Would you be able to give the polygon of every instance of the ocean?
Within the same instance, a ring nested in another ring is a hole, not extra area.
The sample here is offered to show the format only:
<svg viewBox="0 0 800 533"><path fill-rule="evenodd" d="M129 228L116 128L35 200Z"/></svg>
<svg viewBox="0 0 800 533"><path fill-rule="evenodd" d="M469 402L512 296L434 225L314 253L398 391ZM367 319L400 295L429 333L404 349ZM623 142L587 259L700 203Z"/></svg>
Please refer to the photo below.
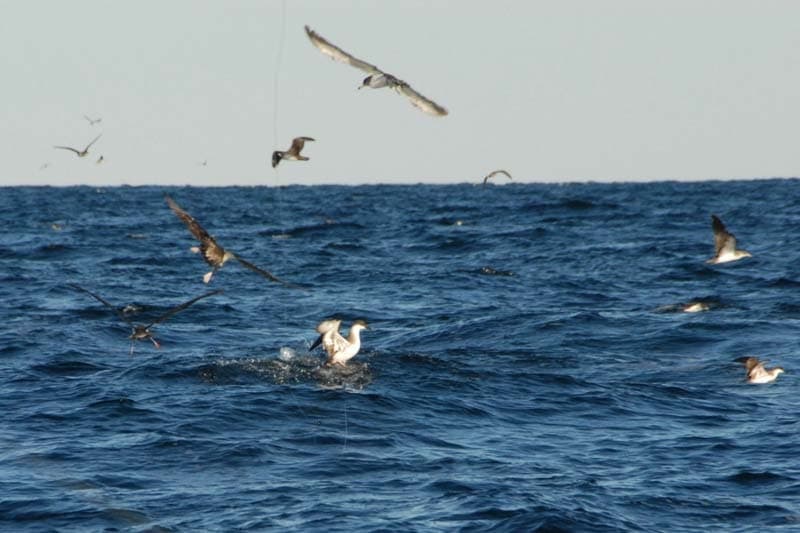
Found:
<svg viewBox="0 0 800 533"><path fill-rule="evenodd" d="M796 364L800 331L800 181L793 179L640 183L523 184L498 178L500 184L243 187L9 187L0 189L0 531L426 531L571 532L800 531L800 365ZM296 286L274 284L231 260L204 286L205 263L188 249L198 243L163 201L167 192L228 249ZM330 317L368 321L361 351L344 369L327 368L321 350L309 351L318 322ZM161 349L145 340L130 346L130 327L113 311L70 283L98 294L136 323L147 323L176 305L210 290L222 289L152 328ZM704 263L714 253L710 214L717 214L753 257L719 266ZM748 385L739 358L754 355L787 371L770 385ZM680 313L680 305L697 300L710 305L706 312Z"/></svg>

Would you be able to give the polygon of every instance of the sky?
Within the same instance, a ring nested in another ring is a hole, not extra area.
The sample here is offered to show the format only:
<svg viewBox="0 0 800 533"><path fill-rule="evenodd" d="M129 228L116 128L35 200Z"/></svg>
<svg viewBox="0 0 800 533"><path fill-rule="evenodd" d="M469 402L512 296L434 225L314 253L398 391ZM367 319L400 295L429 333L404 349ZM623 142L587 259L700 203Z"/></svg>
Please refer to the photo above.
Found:
<svg viewBox="0 0 800 533"><path fill-rule="evenodd" d="M693 180L800 176L797 128L800 119L800 2L789 0L605 0L510 1L506 0L187 0L116 2L101 0L0 0L0 62L2 102L0 185L251 185L476 182L493 169L506 169L520 182ZM365 73L327 58L311 45L303 29L306 24L335 45L401 79L450 111L444 118L426 115L390 89L356 91ZM313 136L303 151L311 160L270 166L272 150L286 150L295 136ZM83 147L99 133L103 134L84 159L53 145ZM93 127L82 115L103 119Z"/></svg>

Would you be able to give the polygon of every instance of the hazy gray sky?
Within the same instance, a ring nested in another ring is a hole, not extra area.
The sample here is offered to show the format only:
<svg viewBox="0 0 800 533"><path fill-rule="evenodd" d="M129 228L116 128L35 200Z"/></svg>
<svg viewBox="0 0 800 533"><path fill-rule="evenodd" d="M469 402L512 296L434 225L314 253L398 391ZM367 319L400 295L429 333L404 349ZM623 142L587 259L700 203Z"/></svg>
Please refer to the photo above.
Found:
<svg viewBox="0 0 800 533"><path fill-rule="evenodd" d="M493 168L507 168L518 181L697 179L797 176L800 172L797 132L800 115L800 1L711 0L510 1L198 0L111 2L104 0L1 0L0 36L3 106L1 184L114 184L273 185L295 183L442 182L476 181ZM306 23L339 47L394 74L451 111L442 118L428 116L388 89L357 91L363 72L329 60L311 45L302 29ZM303 151L311 161L282 163L275 172L269 162L272 150L287 148L293 136L316 137ZM85 159L52 145L84 146L100 131L104 134ZM92 128L83 114L104 119ZM94 164L101 153L106 163Z"/></svg>

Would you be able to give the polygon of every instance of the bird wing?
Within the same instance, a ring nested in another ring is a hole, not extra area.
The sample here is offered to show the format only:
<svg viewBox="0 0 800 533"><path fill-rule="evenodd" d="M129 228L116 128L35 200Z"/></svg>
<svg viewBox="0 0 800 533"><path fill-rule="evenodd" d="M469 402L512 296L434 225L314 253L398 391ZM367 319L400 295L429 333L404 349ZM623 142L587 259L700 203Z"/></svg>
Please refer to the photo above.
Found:
<svg viewBox="0 0 800 533"><path fill-rule="evenodd" d="M98 295L76 284L68 284L68 286L80 291L84 292L88 294L112 310L124 321L133 327L134 325L122 312L107 301Z"/></svg>
<svg viewBox="0 0 800 533"><path fill-rule="evenodd" d="M185 309L199 300L223 292L223 290L215 290L201 295L170 309L164 314L157 318L144 328L148 329L153 326L166 320L175 314Z"/></svg>
<svg viewBox="0 0 800 533"><path fill-rule="evenodd" d="M326 336L331 332L337 332L342 320L337 319L330 319L322 322L316 327L316 331L321 334L319 336L311 346L308 351L312 351L324 341Z"/></svg>
<svg viewBox="0 0 800 533"><path fill-rule="evenodd" d="M306 141L314 141L314 139L309 137L298 137L293 139L291 146L289 151L295 154L299 154L303 148Z"/></svg>
<svg viewBox="0 0 800 533"><path fill-rule="evenodd" d="M102 135L102 133L96 137L88 144L84 150L86 152Z"/></svg>
<svg viewBox="0 0 800 533"><path fill-rule="evenodd" d="M371 74L378 74L383 72L375 66L359 59L344 51L331 43L312 30L307 26L305 26L306 33L314 46L318 48L321 52L330 57L334 60L340 62L350 65Z"/></svg>
<svg viewBox="0 0 800 533"><path fill-rule="evenodd" d="M732 253L736 247L736 239L734 235L728 232L725 226L722 222L716 215L712 215L712 229L714 234L715 246L715 252L717 256L724 251Z"/></svg>
<svg viewBox="0 0 800 533"><path fill-rule="evenodd" d="M426 113L436 116L444 116L448 114L448 110L422 95L405 82L401 82L395 86L395 90L409 98L412 104Z"/></svg>
<svg viewBox="0 0 800 533"><path fill-rule="evenodd" d="M328 355L329 361L336 354L342 351L348 347L350 343L337 331L330 331L322 336L322 345Z"/></svg>
<svg viewBox="0 0 800 533"><path fill-rule="evenodd" d="M189 214L180 207L169 195L165 195L165 198L169 206L172 210L186 225L195 238L202 243L208 245L213 245L213 247L221 248L216 242L214 238Z"/></svg>
<svg viewBox="0 0 800 533"><path fill-rule="evenodd" d="M80 154L81 152L71 147L65 146L54 146L54 148L59 149L63 149L72 151L76 153L76 154Z"/></svg>
<svg viewBox="0 0 800 533"><path fill-rule="evenodd" d="M271 281L277 282L289 287L296 287L296 286L281 279L275 276L268 271L261 268L246 260L241 258L237 255L235 257L242 265L251 270L261 275Z"/></svg>

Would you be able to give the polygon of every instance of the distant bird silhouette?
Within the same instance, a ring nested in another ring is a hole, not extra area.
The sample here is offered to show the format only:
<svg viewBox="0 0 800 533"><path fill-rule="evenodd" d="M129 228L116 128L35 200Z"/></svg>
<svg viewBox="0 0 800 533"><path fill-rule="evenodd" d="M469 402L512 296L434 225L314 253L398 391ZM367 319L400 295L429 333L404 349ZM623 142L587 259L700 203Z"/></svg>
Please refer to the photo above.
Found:
<svg viewBox="0 0 800 533"><path fill-rule="evenodd" d="M321 334L311 346L309 352L321 344L328 355L326 365L344 365L359 352L361 346L360 335L360 331L364 329L369 329L367 324L362 320L355 320L351 326L347 340L338 331L341 324L341 319L332 319L321 322L317 327L317 332Z"/></svg>
<svg viewBox="0 0 800 533"><path fill-rule="evenodd" d="M50 162L42 164L39 168L39 172L40 171L47 169L49 167L50 163L48 163Z"/></svg>
<svg viewBox="0 0 800 533"><path fill-rule="evenodd" d="M66 146L54 146L54 148L59 149L63 149L71 151L76 153L78 157L85 157L89 152L89 148L103 135L101 134L94 139L82 150L78 150L74 148Z"/></svg>
<svg viewBox="0 0 800 533"><path fill-rule="evenodd" d="M304 136L302 137L298 137L293 139L291 146L287 151L274 151L272 155L272 167L274 168L283 160L306 161L310 158L300 155L300 153L303 148L306 141L314 141L314 138Z"/></svg>
<svg viewBox="0 0 800 533"><path fill-rule="evenodd" d="M714 234L715 248L715 255L706 261L707 263L716 264L734 261L740 259L753 256L745 250L736 249L737 242L735 236L727 231L726 227L718 217L712 214L712 229Z"/></svg>
<svg viewBox="0 0 800 533"><path fill-rule="evenodd" d="M782 367L777 367L767 370L762 362L757 357L743 357L736 360L742 362L745 366L747 374L746 373L746 378L749 383L758 384L768 383L774 381L780 374L785 372Z"/></svg>
<svg viewBox="0 0 800 533"><path fill-rule="evenodd" d="M506 171L504 170L496 170L494 171L493 171L483 178L483 186L487 185L488 180L496 175L500 174L504 174L506 176L510 179L512 179L511 175Z"/></svg>
<svg viewBox="0 0 800 533"><path fill-rule="evenodd" d="M101 154L97 160L96 159L96 164L100 164L104 162L104 156L102 155Z"/></svg>
<svg viewBox="0 0 800 533"><path fill-rule="evenodd" d="M132 332L129 338L131 342L130 354L132 355L135 341L150 339L156 348L160 348L158 341L154 338L150 328L166 320L175 314L185 309L199 300L223 292L222 290L217 290L206 293L172 308L165 313L148 324L144 325L134 323L127 317L125 312L112 305L107 301L98 295L76 284L69 284L70 287L88 294L115 312L119 318L128 324L132 328ZM125 309L129 308L126 305Z"/></svg>
<svg viewBox="0 0 800 533"><path fill-rule="evenodd" d="M200 164L199 162L199 166L207 166L207 160L203 160Z"/></svg>
<svg viewBox="0 0 800 533"><path fill-rule="evenodd" d="M412 104L430 115L439 116L448 115L448 110L417 92L407 83L390 74L384 72L374 65L358 59L334 45L306 26L305 30L313 45L326 55L336 61L344 63L357 68L370 74L363 80L359 89L365 87L376 88L389 87L408 98Z"/></svg>
<svg viewBox="0 0 800 533"><path fill-rule="evenodd" d="M199 247L193 247L192 251L201 253L205 261L211 266L212 270L203 276L204 283L209 283L216 272L230 259L235 259L245 267L261 275L269 280L289 286L293 286L270 273L245 260L219 245L216 241L194 218L180 207L169 195L165 195L165 199L172 210L186 225L195 238L201 243Z"/></svg>
<svg viewBox="0 0 800 533"><path fill-rule="evenodd" d="M96 124L100 123L102 120L102 118L92 119L86 115L83 115L84 118L88 121L90 126L94 126Z"/></svg>

